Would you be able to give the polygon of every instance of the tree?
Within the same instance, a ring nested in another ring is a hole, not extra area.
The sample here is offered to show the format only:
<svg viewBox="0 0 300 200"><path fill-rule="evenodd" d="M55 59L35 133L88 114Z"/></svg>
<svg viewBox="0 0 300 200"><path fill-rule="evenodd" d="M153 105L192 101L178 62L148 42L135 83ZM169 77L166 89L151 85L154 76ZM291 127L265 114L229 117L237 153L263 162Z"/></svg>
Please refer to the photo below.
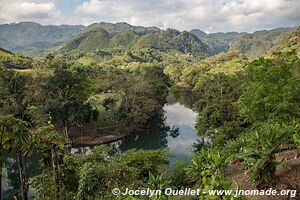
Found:
<svg viewBox="0 0 300 200"><path fill-rule="evenodd" d="M23 120L28 119L28 117L27 108L30 100L26 97L27 88L27 84L26 77L15 72L11 70L4 70L0 69L0 88L1 90L0 95L1 93L0 102L0 113L3 115L8 115L12 114L16 117Z"/></svg>
<svg viewBox="0 0 300 200"><path fill-rule="evenodd" d="M240 86L243 79L243 77L240 73L234 76L229 76L225 74L221 73L221 74L205 76L199 81L194 89L194 93L197 99L197 100L194 104L195 109L199 112L196 128L200 135L206 135L212 138L213 144L217 146L222 145L224 140L236 138L245 128L246 126L243 122L243 118L240 116L237 104L237 102L241 94L241 90Z"/></svg>
<svg viewBox="0 0 300 200"><path fill-rule="evenodd" d="M87 101L88 98L92 91L92 83L88 77L84 74L77 73L66 69L55 69L53 76L51 76L43 87L43 90L45 98L45 106L44 108L46 113L50 113L54 123L57 125L64 127L64 132L68 138L68 127L77 123L87 123L97 118L98 114Z"/></svg>
<svg viewBox="0 0 300 200"><path fill-rule="evenodd" d="M22 120L29 120L28 107L30 100L27 95L27 81L26 77L15 72L11 70L0 69L0 88L1 92L0 103L0 113L3 117L1 120L1 127L0 150L6 149L10 149L14 148L17 156L20 176L21 187L23 199L28 199L28 186L27 179L25 171L25 165L24 161L25 153L31 150L31 143L33 138L31 134L28 129L30 124L26 121ZM1 157L1 161L0 165L2 170L2 154Z"/></svg>
<svg viewBox="0 0 300 200"><path fill-rule="evenodd" d="M292 52L282 53L278 53L275 58L269 59L261 58L252 62L248 67L247 72L249 76L249 80L244 86L244 91L239 100L239 107L241 115L244 116L247 121L253 123L259 123L269 121L276 121L280 122L292 119L300 120L300 108L299 104L300 98L300 75L299 77L300 67L299 60L296 53L293 50Z"/></svg>
<svg viewBox="0 0 300 200"><path fill-rule="evenodd" d="M40 128L38 130L42 136L42 140L38 147L42 154L42 160L43 166L47 167L51 166L52 170L53 182L55 189L55 194L56 200L57 200L61 199L60 188L61 188L60 181L59 168L61 161L62 163L62 158L67 152L67 142L65 138L54 130L54 127L49 120L47 125Z"/></svg>
<svg viewBox="0 0 300 200"><path fill-rule="evenodd" d="M32 151L32 144L36 142L37 138L31 133L30 132L28 128L30 124L28 122L24 121L23 121L12 116L8 116L5 120L2 126L2 127L6 127L2 130L5 130L6 135L6 139L5 143L10 145L9 148L14 148L17 156L18 161L18 165L20 178L22 195L23 200L27 200L28 198L28 181L26 175L24 158L27 152L28 153L31 149Z"/></svg>

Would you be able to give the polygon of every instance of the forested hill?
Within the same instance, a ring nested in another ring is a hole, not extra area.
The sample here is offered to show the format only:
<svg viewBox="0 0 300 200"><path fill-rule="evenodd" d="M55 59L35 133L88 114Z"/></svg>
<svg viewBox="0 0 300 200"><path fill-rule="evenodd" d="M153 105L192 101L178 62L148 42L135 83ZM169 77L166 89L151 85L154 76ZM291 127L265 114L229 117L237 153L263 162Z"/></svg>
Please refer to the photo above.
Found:
<svg viewBox="0 0 300 200"><path fill-rule="evenodd" d="M210 52L211 55L217 54L221 52L228 52L233 42L238 38L246 34L245 32L240 33L238 32L229 32L225 33L221 32L211 33L208 34L203 31L199 29L192 29L190 32L197 36L200 39L206 44L208 45Z"/></svg>
<svg viewBox="0 0 300 200"><path fill-rule="evenodd" d="M217 33L213 33L204 35L200 38L204 43L208 45L210 52L213 55L217 54L221 52L225 52L229 51L230 47L234 41L245 34L246 33L230 32L225 33L219 32Z"/></svg>
<svg viewBox="0 0 300 200"><path fill-rule="evenodd" d="M102 49L115 48L135 49L146 48L151 48L163 51L171 50L172 49L180 51L180 52L197 54L204 55L209 55L208 47L199 39L193 34L185 31L181 32L174 29L170 29L158 31L145 29L133 30L117 33L110 33L99 26L95 24L95 27L83 32L70 41L62 45L60 49L60 52L75 50L84 51L90 51Z"/></svg>
<svg viewBox="0 0 300 200"><path fill-rule="evenodd" d="M23 69L27 68L31 68L32 66L32 59L30 58L18 55L11 52L2 48L0 48L0 69L1 67L8 68Z"/></svg>
<svg viewBox="0 0 300 200"><path fill-rule="evenodd" d="M226 52L231 49L236 50L246 55L251 59L256 58L265 54L271 49L279 44L285 40L291 32L295 31L297 29L294 27L290 28L277 28L270 30L257 31L253 33L237 32L231 32L223 33L221 32L208 34L198 29L194 29L189 32L194 34L205 43L208 47L211 55L217 54L221 52Z"/></svg>
<svg viewBox="0 0 300 200"><path fill-rule="evenodd" d="M201 39L208 35L208 34L203 31L199 29L192 29L190 32L197 36L200 40Z"/></svg>
<svg viewBox="0 0 300 200"><path fill-rule="evenodd" d="M256 58L261 56L267 53L271 48L284 41L288 37L290 33L296 30L295 26L292 28L278 28L267 31L259 31L255 32L252 34L246 34L236 39L234 43L231 46L231 48L237 50L242 53L246 55L250 58Z"/></svg>
<svg viewBox="0 0 300 200"><path fill-rule="evenodd" d="M98 27L103 29L110 33L118 33L130 31L142 32L147 31L159 31L160 29L156 27L152 27L136 26L131 25L125 22L119 22L114 24L114 23L101 22L99 23L94 23L86 27L87 31L88 30Z"/></svg>
<svg viewBox="0 0 300 200"><path fill-rule="evenodd" d="M73 26L69 25L53 26L55 25L43 26L37 23L29 22L20 22L22 23L4 24L0 25L0 46L11 51L16 52L20 52L24 54L31 55L37 54L43 50L53 47L57 46L67 40L68 40L83 30L85 26L79 25Z"/></svg>
<svg viewBox="0 0 300 200"><path fill-rule="evenodd" d="M0 25L0 47L14 52L18 52L27 55L34 56L39 55L44 52L51 48L56 47L69 40L79 33L83 31L88 31L95 28L101 28L111 33L119 33L129 31L143 32L146 31L159 31L158 27L153 27L133 26L124 22L116 23L108 23L104 22L92 24L86 27L82 25L65 25L57 26L53 25L45 26L32 22L19 22L21 23L4 24Z"/></svg>
<svg viewBox="0 0 300 200"><path fill-rule="evenodd" d="M49 52L56 51L63 52L72 50L89 52L90 51L108 49L114 48L125 49L153 48L161 51L176 50L181 52L207 56L229 51L230 49L237 50L252 59L265 54L275 48L279 48L280 43L285 40L291 32L297 28L278 28L266 31L258 31L253 33L235 32L221 33L223 32L206 34L203 30L194 29L189 32L185 31L180 32L174 29L161 30L156 27L152 27L134 26L124 22L115 23L108 23L104 22L92 24L86 27L82 25L65 25L57 26L53 25L45 26L32 22L20 22L22 23L4 24L0 25L0 47L13 52L17 52L24 55L35 56L45 55Z"/></svg>
<svg viewBox="0 0 300 200"><path fill-rule="evenodd" d="M299 57L300 53L300 27L298 27L297 30L290 34L286 39L281 42L277 44L271 49L270 48L269 53L271 53L273 51L285 51L296 50L298 54Z"/></svg>

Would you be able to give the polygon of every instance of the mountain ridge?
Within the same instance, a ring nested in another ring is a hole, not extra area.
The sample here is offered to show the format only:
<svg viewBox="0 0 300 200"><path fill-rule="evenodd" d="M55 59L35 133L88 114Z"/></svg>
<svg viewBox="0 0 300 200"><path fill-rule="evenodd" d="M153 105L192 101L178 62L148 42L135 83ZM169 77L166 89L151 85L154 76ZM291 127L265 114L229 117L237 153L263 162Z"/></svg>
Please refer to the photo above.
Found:
<svg viewBox="0 0 300 200"><path fill-rule="evenodd" d="M57 46L80 32L84 29L84 26L78 25L72 26L74 25L66 25L56 26L54 25L44 26L40 24L32 22L19 22L21 23L4 24L0 26L0 46L11 51L22 53L27 55L31 55L35 53L38 53L50 48Z"/></svg>
<svg viewBox="0 0 300 200"><path fill-rule="evenodd" d="M274 29L266 30L259 30L252 33L240 32L229 32L225 33L221 32L213 33L206 34L206 33L198 29L194 29L190 31L196 35L200 39L209 47L210 54L214 55L223 52L227 52L231 49L236 50L246 55L251 59L257 58L259 56L267 53L271 49L286 38L289 34L296 30L296 27L279 27Z"/></svg>
<svg viewBox="0 0 300 200"><path fill-rule="evenodd" d="M237 50L242 53L244 54L251 59L253 59L265 54L271 49L278 44L286 39L290 34L296 30L296 27L289 27L287 28L277 28L269 30L259 31L257 31L251 34L245 34L242 36L236 39L231 46L232 49Z"/></svg>
<svg viewBox="0 0 300 200"><path fill-rule="evenodd" d="M132 49L147 48L151 48L163 51L174 49L182 52L186 53L209 54L206 45L199 39L194 35L186 31L181 32L177 30L173 29L162 30L158 31L150 31L144 30L142 33L138 30L134 30L118 33L110 33L102 28L97 26L92 29L90 29L76 36L71 40L61 45L60 52L67 51L75 50L84 51L89 51L110 48L121 48Z"/></svg>
<svg viewBox="0 0 300 200"><path fill-rule="evenodd" d="M252 33L240 32L228 32L206 33L199 29L193 29L190 31L179 31L175 29L170 29L162 30L156 27L135 26L124 22L111 23L105 22L94 23L88 26L78 25L43 25L33 22L28 21L18 23L4 24L0 25L0 47L10 51L32 56L44 55L51 49L61 49L65 47L65 50L72 50L78 48L82 50L89 50L108 48L153 48L161 50L174 49L188 53L197 53L209 55L214 55L223 52L227 52L231 49L236 50L246 55L250 58L254 58L259 55L264 54L274 47L296 28L277 28L269 30L259 30Z"/></svg>

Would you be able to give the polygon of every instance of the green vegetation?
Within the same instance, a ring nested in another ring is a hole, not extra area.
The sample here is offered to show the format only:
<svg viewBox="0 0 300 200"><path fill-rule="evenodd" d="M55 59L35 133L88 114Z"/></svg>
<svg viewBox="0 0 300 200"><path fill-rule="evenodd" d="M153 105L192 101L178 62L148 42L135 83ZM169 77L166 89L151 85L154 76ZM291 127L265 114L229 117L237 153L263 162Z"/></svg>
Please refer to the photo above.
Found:
<svg viewBox="0 0 300 200"><path fill-rule="evenodd" d="M166 152L157 150L155 151L131 151L121 155L109 156L111 154L111 150L104 146L99 146L86 156L78 155L70 155L64 158L64 164L61 168L60 175L62 178L62 186L61 191L63 191L62 198L67 199L89 199L93 198L102 199L111 199L115 198L111 192L111 186L119 187L120 189L124 189L129 186L133 188L146 187L149 176L148 174L150 170L154 174L159 174L162 169L166 166L168 156ZM52 177L47 170L46 172L34 178L32 182L37 190L37 197L49 199L54 199L54 196L49 196L49 189L54 187L52 180L46 180Z"/></svg>
<svg viewBox="0 0 300 200"><path fill-rule="evenodd" d="M27 55L38 55L48 50L48 48L55 47L64 42L68 40L83 30L85 26L78 25L80 26L71 26L67 25L55 26L49 25L51 26L43 26L39 24L31 22L23 22L15 24L4 24L0 25L0 46L6 49L16 52L21 52Z"/></svg>
<svg viewBox="0 0 300 200"><path fill-rule="evenodd" d="M252 59L260 57L265 54L273 52L276 47L283 50L283 47L278 47L285 42L290 33L296 30L295 28L274 28L276 29L269 30L257 31L253 33L240 33L236 32L220 33L212 33L208 34L198 29L194 29L189 32L194 34L208 46L209 51L210 55L214 55L223 52L227 52L230 50L236 50ZM298 44L296 40L292 35L289 39L294 38L289 42L288 46L291 46L293 44Z"/></svg>
<svg viewBox="0 0 300 200"><path fill-rule="evenodd" d="M32 59L30 59L30 58L18 55L4 49L0 48L0 58L1 58L0 62L0 66L6 68L24 69L32 68Z"/></svg>
<svg viewBox="0 0 300 200"><path fill-rule="evenodd" d="M182 52L187 52L205 55L214 55L223 52L228 52L230 49L237 50L251 58L256 58L271 52L281 44L291 32L295 31L295 28L279 28L266 31L258 31L250 34L234 32L222 33L221 32L208 34L198 29L191 30L190 33L186 32L179 33L178 31L172 30L163 31L156 27L133 26L124 22L114 23L116 24L103 22L92 24L86 27L79 25L43 26L39 24L31 22L23 22L15 24L6 24L0 25L0 46L11 51L20 53L31 56L44 56L50 48L55 51L63 44L64 50L76 49L85 50L91 50L111 48L129 48L138 49L144 47L165 50L176 49Z"/></svg>
<svg viewBox="0 0 300 200"><path fill-rule="evenodd" d="M160 30L156 27L149 27L137 26L133 26L125 22L119 22L114 24L112 23L100 22L102 23L94 23L88 26L87 29L92 29L96 27L102 28L103 29L110 33L119 33L131 31L139 32L152 31L158 31Z"/></svg>
<svg viewBox="0 0 300 200"><path fill-rule="evenodd" d="M292 32L295 31L295 28L279 28L268 31L259 31L255 32L252 34L246 34L236 39L234 43L232 44L231 48L237 50L242 53L246 55L251 59L260 57L260 56L265 54L273 47L285 40L288 35Z"/></svg>
<svg viewBox="0 0 300 200"><path fill-rule="evenodd" d="M200 30L199 29L195 29L190 31L197 36L200 39L208 46L210 54L213 55L223 52L228 52L233 43L239 38L246 34L244 33L232 32L224 33L218 32L220 33L214 33L206 34Z"/></svg>
<svg viewBox="0 0 300 200"><path fill-rule="evenodd" d="M276 174L279 165L285 165L285 159L278 159L278 155L288 150L298 152L300 141L300 98L300 62L297 37L299 33L299 29L279 44L277 40L291 29L257 33L251 36L247 35L241 36L250 41L263 40L267 36L273 44L265 48L264 44L252 42L249 49L242 47L245 55L233 50L208 57L208 54L229 50L227 45L239 34L233 33L227 35L229 43L212 53L210 48L193 34L170 29L161 32L155 28L135 27L124 23L112 24L101 23L93 25L68 42L63 44L59 50L53 50L44 58L35 60L17 55L5 50L0 50L0 167L3 168L3 152L12 150L17 156L20 179L20 192L6 195L7 199L19 198L28 199L29 184L34 193L31 199L148 199L183 199L187 197L170 197L165 195L143 196L113 196L112 189L117 188L124 192L126 188L135 189L147 188L165 190L170 187L176 189L189 188L200 189L206 193L187 199L240 199L245 198L217 194L213 195L206 194L212 189L236 189L241 183L235 181L229 171L235 164L249 178L252 188L265 189L278 186ZM162 116L168 90L199 114L195 127L199 135L209 141L195 151L191 161L179 161L174 165L169 165L169 156L167 150L132 150L120 154L105 145L100 145L87 154L71 154L72 144L80 144L78 138L84 137L85 144L93 143L95 138L111 138L107 142L132 134L146 132L154 119ZM40 155L40 174L29 179L26 173L26 157L33 152ZM252 51L253 47L262 49L251 55L261 55L276 44L279 48L268 56L251 61L246 57L248 50ZM203 33L195 32L204 38L209 36Z"/></svg>
<svg viewBox="0 0 300 200"><path fill-rule="evenodd" d="M94 28L90 28L86 31L80 34L72 40L63 45L59 51L61 52L68 51L85 51L106 50L112 48L129 49L133 49L150 48L162 51L167 51L173 49L177 50L184 53L190 53L203 55L207 55L208 51L206 45L199 39L194 35L186 31L180 32L174 29L168 29L165 31L150 31L146 30L143 32L139 32L134 30L125 32L111 34L99 26L95 26Z"/></svg>
<svg viewBox="0 0 300 200"><path fill-rule="evenodd" d="M293 50L297 50L295 51L299 54L300 45L299 47L300 33L300 28L298 27L296 31L290 34L287 39L274 46L270 51L270 53L272 52L281 51L285 52Z"/></svg>

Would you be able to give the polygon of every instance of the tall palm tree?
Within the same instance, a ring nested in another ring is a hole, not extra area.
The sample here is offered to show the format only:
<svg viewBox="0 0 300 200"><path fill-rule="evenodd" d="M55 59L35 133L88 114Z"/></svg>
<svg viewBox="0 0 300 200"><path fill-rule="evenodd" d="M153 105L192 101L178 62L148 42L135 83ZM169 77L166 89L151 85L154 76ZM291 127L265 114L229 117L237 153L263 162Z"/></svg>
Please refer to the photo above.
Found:
<svg viewBox="0 0 300 200"><path fill-rule="evenodd" d="M24 159L27 152L31 150L32 150L32 143L33 135L29 130L29 128L27 128L31 125L27 122L16 118L12 116L8 116L6 119L5 123L6 135L7 139L6 140L6 144L10 144L11 146L10 147L14 148L17 156L18 163L18 167L20 178L22 196L23 200L28 200L28 181L26 176L25 163Z"/></svg>

